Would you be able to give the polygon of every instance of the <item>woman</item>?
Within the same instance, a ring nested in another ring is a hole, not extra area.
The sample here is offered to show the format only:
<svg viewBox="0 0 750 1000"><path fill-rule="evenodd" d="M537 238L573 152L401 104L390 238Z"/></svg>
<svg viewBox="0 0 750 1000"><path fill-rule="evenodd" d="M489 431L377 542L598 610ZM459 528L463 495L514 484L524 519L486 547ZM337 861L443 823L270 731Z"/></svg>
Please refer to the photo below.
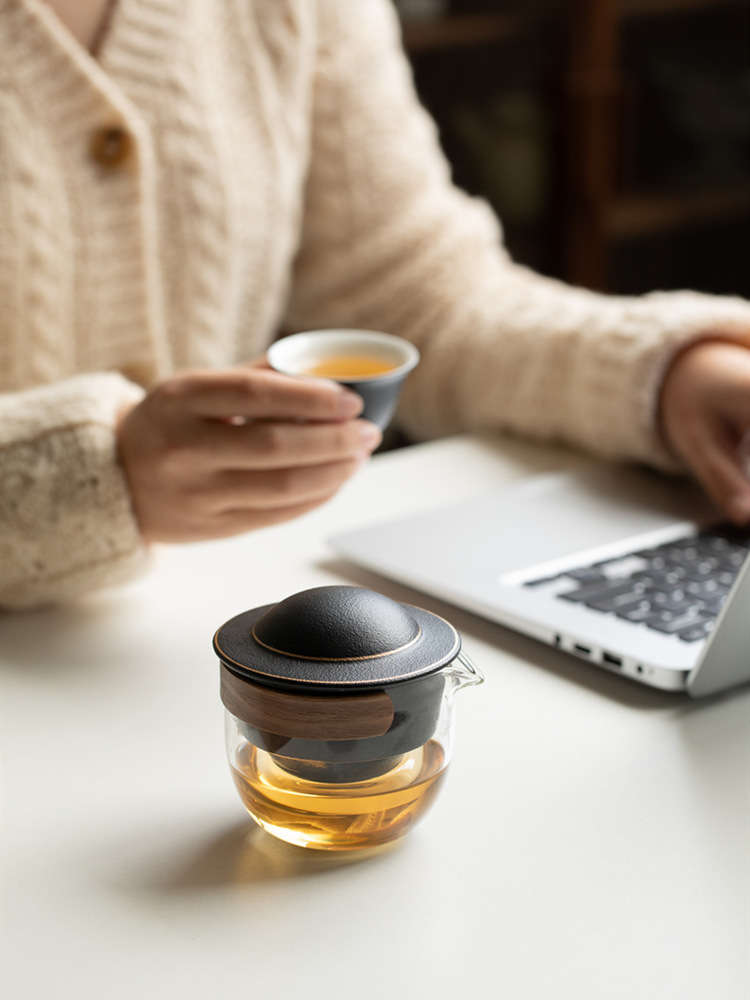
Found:
<svg viewBox="0 0 750 1000"><path fill-rule="evenodd" d="M718 503L738 522L750 520L750 494L735 447L750 418L749 303L685 292L632 299L603 297L544 279L510 262L489 209L453 188L431 122L417 104L390 0L188 0L0 0L0 436L0 605L19 606L64 599L122 578L140 567L147 542L219 537L296 516L330 497L378 443L377 430L357 417L358 401L332 385L297 382L244 362L261 354L279 329L344 326L384 329L415 341L424 356L405 393L400 422L416 437L491 426L572 442L604 455L644 460L661 467L687 463Z"/></svg>

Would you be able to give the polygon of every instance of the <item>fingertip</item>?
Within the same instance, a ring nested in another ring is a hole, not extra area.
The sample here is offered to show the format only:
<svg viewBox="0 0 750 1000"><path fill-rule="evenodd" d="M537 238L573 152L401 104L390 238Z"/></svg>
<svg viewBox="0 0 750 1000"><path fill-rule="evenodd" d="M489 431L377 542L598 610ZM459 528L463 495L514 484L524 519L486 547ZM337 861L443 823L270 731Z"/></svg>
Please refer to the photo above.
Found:
<svg viewBox="0 0 750 1000"><path fill-rule="evenodd" d="M744 526L750 523L750 493L743 493L736 495L730 499L727 505L727 509L730 517L736 525Z"/></svg>
<svg viewBox="0 0 750 1000"><path fill-rule="evenodd" d="M357 394L341 386L337 383L330 383L336 387L338 394L336 403L338 414L342 417L349 419L357 417L362 412L364 405L362 398Z"/></svg>
<svg viewBox="0 0 750 1000"><path fill-rule="evenodd" d="M365 453L370 454L379 446L382 441L382 433L379 427L375 424L368 420L363 419L358 422L358 430L361 443L364 445Z"/></svg>

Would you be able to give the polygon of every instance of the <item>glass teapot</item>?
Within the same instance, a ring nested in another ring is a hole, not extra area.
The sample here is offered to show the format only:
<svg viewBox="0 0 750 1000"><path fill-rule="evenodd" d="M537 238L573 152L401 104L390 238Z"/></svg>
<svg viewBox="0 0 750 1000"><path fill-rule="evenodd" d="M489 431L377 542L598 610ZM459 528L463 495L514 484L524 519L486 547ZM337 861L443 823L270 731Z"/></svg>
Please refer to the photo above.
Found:
<svg viewBox="0 0 750 1000"><path fill-rule="evenodd" d="M245 807L258 824L271 834L296 845L327 850L349 850L380 845L402 836L421 818L435 798L451 758L454 724L454 697L457 691L484 679L462 650L460 636L452 625L437 615L359 587L329 586L303 591L277 604L260 607L232 618L217 631L213 643L221 665L221 697L226 710L227 751L233 778Z"/></svg>

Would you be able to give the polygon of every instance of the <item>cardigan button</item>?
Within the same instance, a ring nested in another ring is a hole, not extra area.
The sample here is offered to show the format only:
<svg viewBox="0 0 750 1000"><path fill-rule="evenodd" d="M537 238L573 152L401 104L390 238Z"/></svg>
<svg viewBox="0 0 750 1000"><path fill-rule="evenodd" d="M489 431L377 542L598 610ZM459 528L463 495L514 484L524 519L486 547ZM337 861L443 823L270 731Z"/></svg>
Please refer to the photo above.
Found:
<svg viewBox="0 0 750 1000"><path fill-rule="evenodd" d="M130 136L125 130L117 126L110 126L96 130L91 138L89 151L92 159L101 166L108 169L119 167L127 158L130 152L132 143Z"/></svg>

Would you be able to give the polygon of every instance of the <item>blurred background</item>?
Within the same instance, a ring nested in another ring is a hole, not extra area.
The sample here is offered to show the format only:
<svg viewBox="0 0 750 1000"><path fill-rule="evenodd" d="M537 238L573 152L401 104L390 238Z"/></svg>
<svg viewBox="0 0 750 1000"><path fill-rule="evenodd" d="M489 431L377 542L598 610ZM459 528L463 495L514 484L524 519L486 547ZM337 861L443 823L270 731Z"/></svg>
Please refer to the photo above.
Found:
<svg viewBox="0 0 750 1000"><path fill-rule="evenodd" d="M548 274L593 288L622 294L681 287L750 296L750 0L408 0L396 0L421 99L436 119L459 185L490 200L504 223L507 244L516 259Z"/></svg>

